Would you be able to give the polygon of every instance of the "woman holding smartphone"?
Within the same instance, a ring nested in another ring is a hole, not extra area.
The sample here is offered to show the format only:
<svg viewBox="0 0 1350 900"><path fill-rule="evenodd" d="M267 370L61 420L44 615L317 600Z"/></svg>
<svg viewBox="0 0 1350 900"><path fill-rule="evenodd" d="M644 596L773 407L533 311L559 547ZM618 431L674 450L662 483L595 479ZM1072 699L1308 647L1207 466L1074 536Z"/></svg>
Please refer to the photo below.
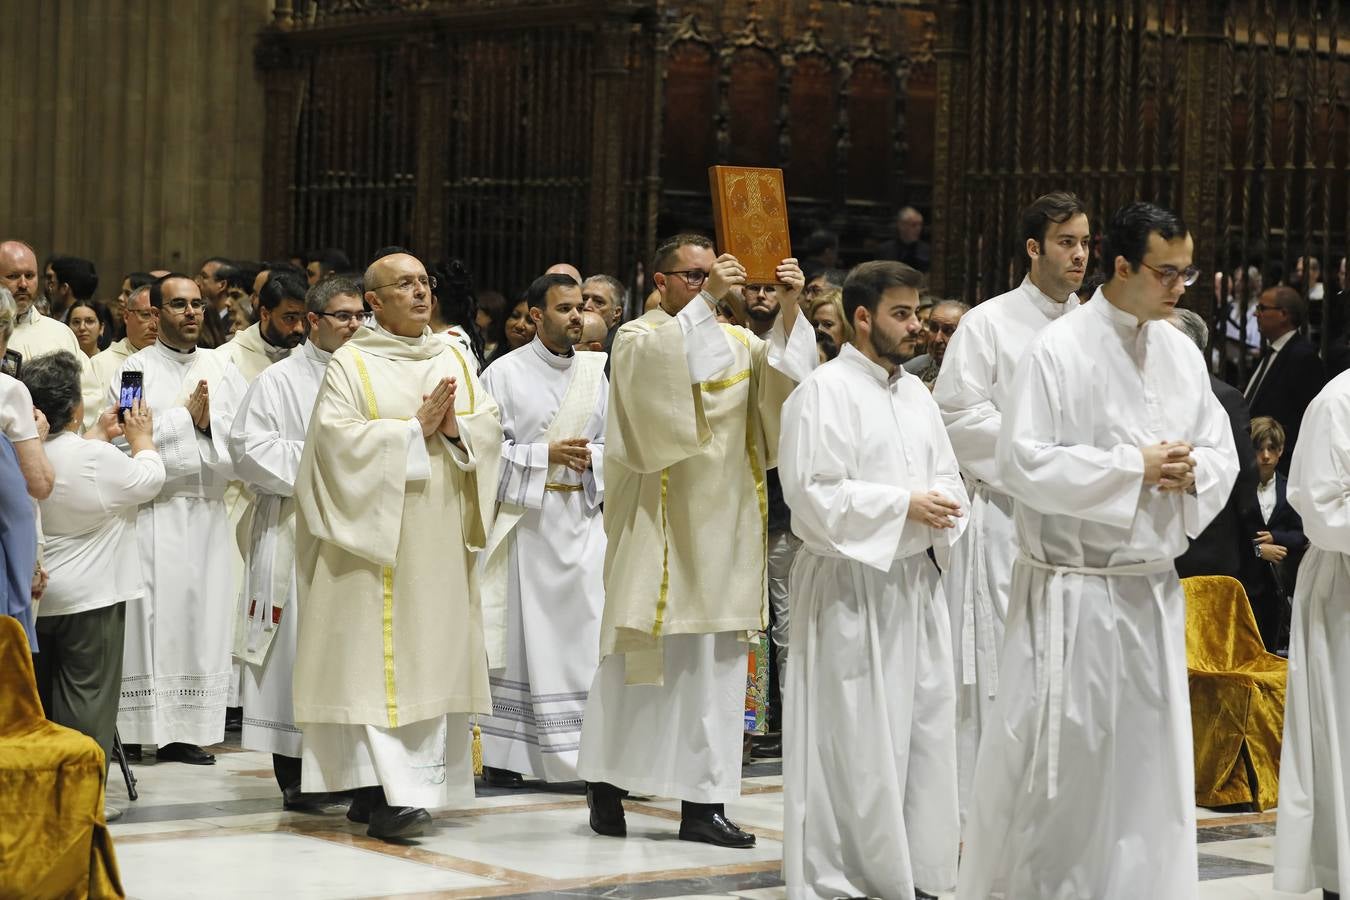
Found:
<svg viewBox="0 0 1350 900"><path fill-rule="evenodd" d="M48 718L93 737L108 756L112 748L120 692L127 602L138 602L145 593L135 529L138 506L156 497L165 479L165 468L153 442L151 410L139 400L124 413L121 424L110 411L84 437L80 433L83 417L80 362L68 350L40 357L24 366L23 376L35 402L52 426L45 448L55 471L55 487L40 505L49 583L36 615L40 650L34 657L38 687ZM119 435L129 444L129 455L108 442Z"/></svg>

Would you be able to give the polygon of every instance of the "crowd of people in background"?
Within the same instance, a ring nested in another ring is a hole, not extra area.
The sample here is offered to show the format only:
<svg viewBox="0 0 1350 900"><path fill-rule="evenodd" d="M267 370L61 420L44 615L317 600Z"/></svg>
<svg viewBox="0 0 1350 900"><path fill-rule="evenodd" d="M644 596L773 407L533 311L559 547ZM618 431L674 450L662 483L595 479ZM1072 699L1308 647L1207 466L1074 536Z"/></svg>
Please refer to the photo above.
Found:
<svg viewBox="0 0 1350 900"><path fill-rule="evenodd" d="M1346 454L1306 424L1350 354L1335 311L1347 311L1344 259L1326 284L1316 258L1297 259L1281 283L1248 266L1216 279L1214 322L1183 307L1197 278L1188 230L1171 211L1135 203L1100 221L1072 193L1052 192L1022 213L1026 279L978 305L927 292L922 213L905 206L875 259L843 269L837 236L816 230L769 283L749 283L739 262L698 235L679 235L657 248L648 285L558 262L507 293L480 287L459 259L428 265L405 247L381 248L361 268L335 247L266 262L210 257L189 274L154 268L124 274L115 295L90 260L0 242L0 468L7 612L26 624L46 713L128 760L210 765L227 728L249 749L270 753L284 808L320 812L340 798L374 838L420 835L431 809L462 799L476 745L488 784L586 781L591 829L623 838L628 792L682 799L680 838L736 848L756 842L725 815L750 755L785 755L785 870L791 896L929 896L960 884L960 896L1125 896L1110 872L1129 869L1131 896L1167 896L1194 881L1194 818L1188 794L1184 656L1176 656L1178 575L1229 575L1242 582L1268 650L1297 660L1317 634L1295 614L1295 593L1326 582L1317 534L1344 535L1345 521L1304 525L1310 477L1295 459ZM1147 636L1132 655L1110 637L1123 627ZM1304 690L1299 723L1321 721ZM1116 735L1105 765L1096 734ZM1067 627L1079 653L1054 649ZM1112 820L1119 803L1148 810Z"/></svg>

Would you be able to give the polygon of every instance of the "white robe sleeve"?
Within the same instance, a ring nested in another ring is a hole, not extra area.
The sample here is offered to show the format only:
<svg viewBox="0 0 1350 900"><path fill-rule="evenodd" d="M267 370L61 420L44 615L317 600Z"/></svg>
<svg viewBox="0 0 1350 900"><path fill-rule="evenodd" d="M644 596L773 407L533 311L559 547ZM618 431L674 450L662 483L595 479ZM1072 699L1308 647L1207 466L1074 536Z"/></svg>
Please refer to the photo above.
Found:
<svg viewBox="0 0 1350 900"><path fill-rule="evenodd" d="M1287 497L1290 504L1302 517L1304 532L1313 545L1329 551L1350 554L1350 393L1344 389L1344 376L1338 376L1310 407L1303 421L1299 440L1295 448L1288 480Z"/></svg>
<svg viewBox="0 0 1350 900"><path fill-rule="evenodd" d="M802 315L789 336L785 328L784 317L781 313L775 318L772 326L764 339L768 345L766 361L769 366L796 382L801 383L819 364L819 355L814 331Z"/></svg>
<svg viewBox="0 0 1350 900"><path fill-rule="evenodd" d="M426 445L426 438L422 431L421 421L415 416L408 421L407 453L406 470L406 482L418 482L427 480L430 476L430 460Z"/></svg>
<svg viewBox="0 0 1350 900"><path fill-rule="evenodd" d="M206 440L197 430L186 407L178 406L153 414L153 440L161 456L169 479L200 476L202 467L202 458L198 438Z"/></svg>
<svg viewBox="0 0 1350 900"><path fill-rule="evenodd" d="M808 381L797 389L784 405L779 452L779 474L785 500L791 510L793 531L809 544L826 546L834 552L883 571L889 571L907 522L910 491L902 487L849 477L849 453L860 438L840 417L835 404L823 396L818 382Z"/></svg>
<svg viewBox="0 0 1350 900"><path fill-rule="evenodd" d="M1239 467L1230 420L1220 401L1211 389L1203 392L1201 415L1195 425L1195 430L1188 438L1193 447L1192 457L1195 462L1195 492L1182 494L1183 523L1188 537L1196 539L1226 505L1237 477ZM1203 367L1203 360L1197 360L1196 365ZM1202 373L1207 384L1207 373Z"/></svg>
<svg viewBox="0 0 1350 900"><path fill-rule="evenodd" d="M232 480L236 478L228 444L233 422L248 387L241 373L233 363L229 362L214 383L208 385L209 399L210 434L204 434L194 428L197 439L202 465L224 480Z"/></svg>
<svg viewBox="0 0 1350 900"><path fill-rule="evenodd" d="M993 400L996 353L994 345L987 339L982 326L957 329L949 344L932 395L939 405L952 447L963 469L970 474L1001 492L1006 492L997 471L996 450L1003 417Z"/></svg>
<svg viewBox="0 0 1350 900"><path fill-rule="evenodd" d="M954 527L946 529L934 529L933 546L939 567L945 570L949 568L950 549L965 533L970 513L970 502L955 454L943 423L941 414L935 403L929 403L929 412L931 420L933 483L932 489L960 505L962 516L954 518Z"/></svg>
<svg viewBox="0 0 1350 900"><path fill-rule="evenodd" d="M303 439L289 439L282 436L286 423L282 421L283 412L270 380L258 379L250 387L232 424L228 444L237 477L255 490L283 497L291 497L304 445Z"/></svg>
<svg viewBox="0 0 1350 900"><path fill-rule="evenodd" d="M733 363L735 356L709 302L710 297L705 290L691 300L676 316L684 337L685 352L692 385L707 380Z"/></svg>
<svg viewBox="0 0 1350 900"><path fill-rule="evenodd" d="M502 374L508 368L504 363L490 368L482 380L483 386L489 395L498 398L503 438L501 449L501 465L496 496L497 501L532 509L542 508L548 471L548 443L543 441L533 442L517 441L516 419L514 411L518 403L529 403L528 395L521 400L511 389L512 379ZM516 375L517 369L510 369Z"/></svg>
<svg viewBox="0 0 1350 900"><path fill-rule="evenodd" d="M1120 528L1129 528L1136 514L1143 482L1144 464L1140 448L1125 443L1108 449L1077 443L1069 443L1062 425L1064 410L1059 390L1065 376L1046 351L1034 350L1020 364L1015 378L1010 408L1003 411L1003 423L996 449L999 476L1012 497L1045 515L1065 515Z"/></svg>
<svg viewBox="0 0 1350 900"><path fill-rule="evenodd" d="M608 404L608 382L606 378L602 383L596 410L587 426L586 433L594 435L587 445L591 455L591 464L589 469L583 473L582 482L588 508L593 509L600 507L604 499L604 468L605 426Z"/></svg>

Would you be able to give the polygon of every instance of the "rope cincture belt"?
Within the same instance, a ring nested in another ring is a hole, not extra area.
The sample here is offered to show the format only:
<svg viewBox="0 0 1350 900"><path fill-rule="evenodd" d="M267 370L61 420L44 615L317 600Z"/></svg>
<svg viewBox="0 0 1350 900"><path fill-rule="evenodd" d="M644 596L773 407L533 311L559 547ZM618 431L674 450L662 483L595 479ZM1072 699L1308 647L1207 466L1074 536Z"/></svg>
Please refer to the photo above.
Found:
<svg viewBox="0 0 1350 900"><path fill-rule="evenodd" d="M986 524L993 491L985 482L977 481L971 499L968 528L971 533L966 539L970 558L966 565L966 583L962 600L961 652L962 656L962 686L980 683L988 697L993 698L998 690L998 648L994 636L994 598L990 596L986 542L988 538Z"/></svg>
<svg viewBox="0 0 1350 900"><path fill-rule="evenodd" d="M1048 613L1042 620L1042 628L1048 628L1049 634L1038 635L1043 646L1048 646L1048 656L1037 685L1038 715L1032 754L1033 767L1038 756L1042 722L1048 718L1047 733L1047 752L1048 798L1053 799L1057 795L1058 756L1063 707L1064 629L1064 576L1113 577L1145 577L1167 572L1175 567L1172 559L1164 559L1104 567L1057 565L1032 558L1022 553L1016 563L1052 573L1046 593L1049 605ZM1028 783L1028 792L1033 782Z"/></svg>

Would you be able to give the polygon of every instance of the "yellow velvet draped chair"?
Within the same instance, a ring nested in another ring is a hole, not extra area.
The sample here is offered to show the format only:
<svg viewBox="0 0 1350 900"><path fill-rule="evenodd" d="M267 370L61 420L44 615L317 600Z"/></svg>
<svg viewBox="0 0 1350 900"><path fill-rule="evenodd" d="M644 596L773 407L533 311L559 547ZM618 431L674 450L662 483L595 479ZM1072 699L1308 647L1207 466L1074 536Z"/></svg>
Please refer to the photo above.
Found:
<svg viewBox="0 0 1350 900"><path fill-rule="evenodd" d="M1196 804L1206 808L1247 805L1259 811L1273 808L1277 802L1279 767L1288 662L1265 650L1242 583L1227 576L1202 576L1182 580L1187 605L1186 634L1190 699L1194 742Z"/></svg>
<svg viewBox="0 0 1350 900"><path fill-rule="evenodd" d="M105 759L102 751L92 738L46 720L36 687L31 654L24 630L16 620L0 614L0 897L36 900L43 898L120 898L124 895L104 814Z"/></svg>

